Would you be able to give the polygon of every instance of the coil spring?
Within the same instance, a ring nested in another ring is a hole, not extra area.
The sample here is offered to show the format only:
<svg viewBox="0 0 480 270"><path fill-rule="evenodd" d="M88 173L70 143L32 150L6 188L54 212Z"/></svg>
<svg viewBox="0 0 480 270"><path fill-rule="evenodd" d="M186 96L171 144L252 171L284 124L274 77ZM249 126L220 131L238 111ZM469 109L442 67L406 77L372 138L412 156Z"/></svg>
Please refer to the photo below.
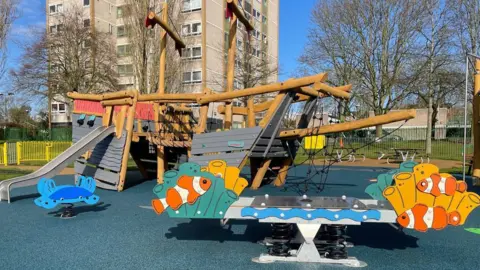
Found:
<svg viewBox="0 0 480 270"><path fill-rule="evenodd" d="M290 246L290 241L292 237L292 230L293 232L292 224L282 223L271 223L272 229L272 246L268 250L269 255L276 256L289 256Z"/></svg>
<svg viewBox="0 0 480 270"><path fill-rule="evenodd" d="M319 253L327 258L338 260L339 259L347 259L348 255L346 247L346 225L324 225L321 229L315 240L315 244Z"/></svg>

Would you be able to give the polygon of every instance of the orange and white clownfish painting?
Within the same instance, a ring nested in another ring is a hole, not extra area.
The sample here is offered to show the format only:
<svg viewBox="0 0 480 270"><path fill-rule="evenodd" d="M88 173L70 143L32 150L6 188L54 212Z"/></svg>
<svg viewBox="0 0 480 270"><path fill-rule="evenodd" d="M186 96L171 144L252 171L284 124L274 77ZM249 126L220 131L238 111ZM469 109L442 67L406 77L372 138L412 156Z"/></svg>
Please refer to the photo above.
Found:
<svg viewBox="0 0 480 270"><path fill-rule="evenodd" d="M423 204L416 204L414 207L406 211L397 217L397 222L403 227L410 229L414 229L418 231L424 232L431 228L437 230L444 229L447 225L451 225L456 226L460 223L460 215L456 210L448 214L444 208L440 206L434 207L429 207Z"/></svg>
<svg viewBox="0 0 480 270"><path fill-rule="evenodd" d="M203 177L197 176L181 176L178 180L176 186L168 189L165 198L157 199L152 200L152 205L155 212L159 215L163 213L169 206L174 210L179 209L182 205L186 203L190 204L194 204L199 197L204 194L210 188L212 184L211 180Z"/></svg>
<svg viewBox="0 0 480 270"><path fill-rule="evenodd" d="M462 181L458 183L454 177L446 177L448 178L443 177L439 174L434 173L429 177L422 180L417 183L417 189L422 192L431 194L436 197L437 197L443 194L450 196L454 195L457 190L462 193L466 191L467 187L466 183Z"/></svg>

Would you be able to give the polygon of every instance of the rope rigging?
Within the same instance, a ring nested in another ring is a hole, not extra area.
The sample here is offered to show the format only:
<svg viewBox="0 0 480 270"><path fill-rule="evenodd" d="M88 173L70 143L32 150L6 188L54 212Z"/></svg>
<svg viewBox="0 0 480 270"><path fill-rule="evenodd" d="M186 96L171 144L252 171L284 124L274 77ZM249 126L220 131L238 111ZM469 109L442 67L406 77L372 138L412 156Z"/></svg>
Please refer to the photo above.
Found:
<svg viewBox="0 0 480 270"><path fill-rule="evenodd" d="M314 147L307 149L305 147L302 143L299 143L299 150L306 154L307 158L305 160L296 163L292 159L292 165L286 169L282 169L276 172L272 170L269 170L277 177L282 173L293 169L295 173L294 178L297 178L296 172L296 168L300 166L308 166L305 177L301 177L301 180L292 179L286 182L282 191L292 190L301 195L306 194L308 191L312 190L318 193L324 190L328 177L329 171L331 166L340 161L334 151L338 149L344 149L349 151L344 156L352 155L358 152L358 150L365 148L392 134L401 128L408 121L406 121L390 132L385 132L380 138L376 138L358 147L354 147L350 140L348 140L344 133L336 133L331 137L326 137L326 145L321 149L314 149ZM320 103L322 99L318 99L313 118L314 123L316 119L320 119L320 126L324 124L323 117L323 104ZM322 167L316 165L315 161L320 155L324 156ZM345 139L347 145L342 145L341 147L337 147L337 143L339 143L339 138ZM292 153L288 153L291 159L293 157ZM318 118L320 108L321 106L320 118ZM336 116L340 116L339 112ZM316 179L318 175L320 179Z"/></svg>

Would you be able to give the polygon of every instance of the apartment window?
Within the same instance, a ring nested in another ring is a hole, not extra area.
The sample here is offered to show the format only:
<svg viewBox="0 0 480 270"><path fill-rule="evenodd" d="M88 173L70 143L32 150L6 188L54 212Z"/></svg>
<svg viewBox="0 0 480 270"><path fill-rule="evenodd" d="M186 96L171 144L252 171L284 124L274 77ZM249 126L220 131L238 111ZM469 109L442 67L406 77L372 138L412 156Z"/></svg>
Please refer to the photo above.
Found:
<svg viewBox="0 0 480 270"><path fill-rule="evenodd" d="M182 11L185 12L200 10L201 8L201 0L183 0L183 7Z"/></svg>
<svg viewBox="0 0 480 270"><path fill-rule="evenodd" d="M120 77L121 76L129 76L133 75L133 65L131 64L127 64L123 65L118 65L117 67L117 71Z"/></svg>
<svg viewBox="0 0 480 270"><path fill-rule="evenodd" d="M117 18L122 18L124 14L124 7L122 6L120 7L118 7L117 10Z"/></svg>
<svg viewBox="0 0 480 270"><path fill-rule="evenodd" d="M201 34L202 29L201 24L200 22L197 22L193 23L187 23L182 25L182 35L184 36L197 35Z"/></svg>
<svg viewBox="0 0 480 270"><path fill-rule="evenodd" d="M262 42L263 40L264 44L268 44L268 40L267 35L263 34L262 34Z"/></svg>
<svg viewBox="0 0 480 270"><path fill-rule="evenodd" d="M182 57L185 59L200 59L202 56L202 49L200 45L198 46L188 47L184 49L183 50Z"/></svg>
<svg viewBox="0 0 480 270"><path fill-rule="evenodd" d="M246 12L249 14L251 13L252 7L252 6L249 1L245 1L244 10Z"/></svg>
<svg viewBox="0 0 480 270"><path fill-rule="evenodd" d="M123 45L118 45L117 48L117 56L122 57L131 55L131 46L130 44L127 44Z"/></svg>
<svg viewBox="0 0 480 270"><path fill-rule="evenodd" d="M254 47L251 48L251 53L253 56L260 57L260 50L258 48Z"/></svg>
<svg viewBox="0 0 480 270"><path fill-rule="evenodd" d="M260 32L258 30L254 29L252 31L252 36L256 38L257 39L261 38L260 37Z"/></svg>
<svg viewBox="0 0 480 270"><path fill-rule="evenodd" d="M241 51L243 51L243 42L242 41L237 39L237 49Z"/></svg>
<svg viewBox="0 0 480 270"><path fill-rule="evenodd" d="M253 17L258 20L262 19L261 18L261 13L255 9L253 9Z"/></svg>
<svg viewBox="0 0 480 270"><path fill-rule="evenodd" d="M83 0L83 5L85 6L89 6L90 4L90 0Z"/></svg>
<svg viewBox="0 0 480 270"><path fill-rule="evenodd" d="M266 6L268 1L269 0L263 0L263 4Z"/></svg>
<svg viewBox="0 0 480 270"><path fill-rule="evenodd" d="M192 71L188 72L184 72L183 75L183 83L186 84L195 83L199 83L201 82L202 72L200 71Z"/></svg>
<svg viewBox="0 0 480 270"><path fill-rule="evenodd" d="M57 4L55 5L50 5L49 8L49 12L50 14L54 14L63 12L63 5L61 4Z"/></svg>
<svg viewBox="0 0 480 270"><path fill-rule="evenodd" d="M84 27L90 27L90 19L86 19L82 22L84 23Z"/></svg>
<svg viewBox="0 0 480 270"><path fill-rule="evenodd" d="M267 22L267 17L263 15L262 16L262 21L265 25Z"/></svg>
<svg viewBox="0 0 480 270"><path fill-rule="evenodd" d="M109 33L112 34L113 34L114 30L114 26L111 24L109 24Z"/></svg>
<svg viewBox="0 0 480 270"><path fill-rule="evenodd" d="M117 37L123 37L127 36L127 32L126 27L125 25L120 25L122 26L118 26L117 29Z"/></svg>

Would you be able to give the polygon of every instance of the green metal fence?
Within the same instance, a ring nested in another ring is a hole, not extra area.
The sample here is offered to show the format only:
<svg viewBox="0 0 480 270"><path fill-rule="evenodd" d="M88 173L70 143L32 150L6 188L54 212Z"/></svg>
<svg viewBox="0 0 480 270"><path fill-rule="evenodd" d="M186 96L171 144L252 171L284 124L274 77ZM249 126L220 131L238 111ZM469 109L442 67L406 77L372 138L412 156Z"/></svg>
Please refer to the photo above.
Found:
<svg viewBox="0 0 480 270"><path fill-rule="evenodd" d="M383 129L384 135L379 140L375 136L375 129L370 129L360 130L336 135L328 135L326 150L324 151L317 150L316 157L321 158L325 156L325 153L335 153L343 150L343 156L355 149L356 155L364 155L368 158L378 158L381 154L390 155L394 154L396 149L405 149L411 153L416 152L418 157L426 157L426 132L425 128L402 128L404 129L393 130ZM430 159L459 160L463 160L463 128L437 128L431 132L433 136ZM470 129L467 129L467 136L466 155L473 154L473 146L470 139ZM310 150L306 150L300 149L299 155L306 155L314 153Z"/></svg>

